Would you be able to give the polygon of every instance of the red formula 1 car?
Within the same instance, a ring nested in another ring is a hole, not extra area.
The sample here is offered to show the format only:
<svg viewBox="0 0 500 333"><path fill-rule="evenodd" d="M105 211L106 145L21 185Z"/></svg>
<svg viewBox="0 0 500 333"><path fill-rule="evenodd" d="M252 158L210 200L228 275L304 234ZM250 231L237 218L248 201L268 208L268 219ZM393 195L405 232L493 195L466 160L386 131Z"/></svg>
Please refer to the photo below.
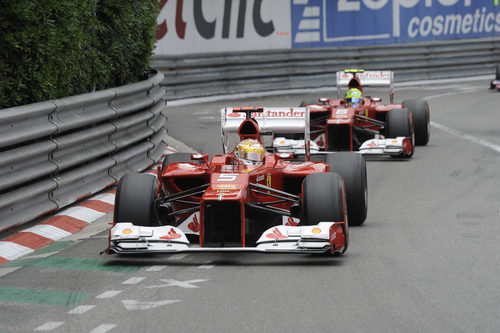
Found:
<svg viewBox="0 0 500 333"><path fill-rule="evenodd" d="M496 67L495 80L491 81L490 85L490 89L495 89L498 91L500 91L500 65L499 63Z"/></svg>
<svg viewBox="0 0 500 333"><path fill-rule="evenodd" d="M319 146L320 150L329 151L358 151L363 154L385 154L393 156L412 157L414 150L414 145L426 145L429 140L429 108L426 100L406 100L401 104L393 103L393 73L389 71L379 71L347 70L342 72L337 72L337 81L338 99L321 98L317 99L302 101L301 106L309 106L311 119L311 140ZM292 152L303 143L299 140L289 140L302 138L288 134L281 138L276 138L274 144L278 151L283 152L287 151ZM382 98L365 96L365 87L390 87L390 104L381 104ZM354 88L360 92L361 98L358 105L353 106L341 96L341 90L345 86L349 91Z"/></svg>
<svg viewBox="0 0 500 333"><path fill-rule="evenodd" d="M309 148L305 146L306 162L292 161L293 153L272 153L262 149L263 135L273 135L273 133L302 131L305 138L309 137L308 108L226 108L221 110L222 122L223 154L210 157L206 154L192 154L182 153L167 155L158 171L159 177L142 174L128 174L119 181L115 202L114 222L109 234L108 254L164 253L187 252L230 252L235 251L273 253L326 253L343 254L348 246L348 223L361 225L367 216L366 164L362 155L348 152L331 154L327 158L327 163L310 161ZM229 133L237 133L241 141L234 150L228 150Z"/></svg>

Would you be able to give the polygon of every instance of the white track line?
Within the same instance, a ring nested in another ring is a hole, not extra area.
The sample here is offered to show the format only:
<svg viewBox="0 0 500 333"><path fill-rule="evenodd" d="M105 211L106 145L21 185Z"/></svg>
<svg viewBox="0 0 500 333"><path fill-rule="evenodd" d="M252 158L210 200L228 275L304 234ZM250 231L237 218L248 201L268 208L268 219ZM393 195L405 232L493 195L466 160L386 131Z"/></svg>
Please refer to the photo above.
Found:
<svg viewBox="0 0 500 333"><path fill-rule="evenodd" d="M169 257L168 259L175 260L180 260L188 256L190 254L182 253L180 254L176 254Z"/></svg>
<svg viewBox="0 0 500 333"><path fill-rule="evenodd" d="M94 308L96 306L94 305L80 305L82 306L77 306L77 307L67 312L69 314L82 314Z"/></svg>
<svg viewBox="0 0 500 333"><path fill-rule="evenodd" d="M147 278L143 277L133 277L121 283L124 284L137 284L144 280L145 279Z"/></svg>
<svg viewBox="0 0 500 333"><path fill-rule="evenodd" d="M468 140L472 142L491 149L499 153L500 153L500 146L499 146L487 141L459 131L438 123L432 121L431 120L430 125L434 127L444 131L448 133L462 138Z"/></svg>
<svg viewBox="0 0 500 333"><path fill-rule="evenodd" d="M121 290L110 290L102 293L97 296L96 295L96 299L108 299L113 297L121 293Z"/></svg>
<svg viewBox="0 0 500 333"><path fill-rule="evenodd" d="M154 272L163 270L165 267L166 266L156 265L154 266L152 266L145 270L149 272Z"/></svg>
<svg viewBox="0 0 500 333"><path fill-rule="evenodd" d="M34 331L49 331L53 330L58 327L64 324L64 322L47 322L42 325L34 329Z"/></svg>
<svg viewBox="0 0 500 333"><path fill-rule="evenodd" d="M115 324L102 324L100 325L89 332L90 333L104 333L108 332L116 326Z"/></svg>

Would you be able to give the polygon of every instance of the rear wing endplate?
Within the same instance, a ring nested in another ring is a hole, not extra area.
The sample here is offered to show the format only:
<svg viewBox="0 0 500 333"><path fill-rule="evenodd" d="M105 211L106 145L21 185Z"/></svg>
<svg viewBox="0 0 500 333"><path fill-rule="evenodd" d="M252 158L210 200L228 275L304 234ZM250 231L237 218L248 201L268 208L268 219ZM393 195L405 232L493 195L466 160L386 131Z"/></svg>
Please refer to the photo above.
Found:
<svg viewBox="0 0 500 333"><path fill-rule="evenodd" d="M304 133L305 144L306 160L309 160L310 149L309 145L310 135L310 113L308 107L264 107L262 112L255 112L250 115L258 124L261 135L272 135L280 133ZM233 133L237 133L241 124L246 118L245 113L239 112L233 112L233 107L221 108L221 131L223 151L224 154L228 152L228 134Z"/></svg>
<svg viewBox="0 0 500 333"><path fill-rule="evenodd" d="M363 87L388 87L390 90L390 102L393 103L394 92L393 87L393 71L368 71L352 72L340 71L336 73L336 83L338 95L339 98L342 98L341 91L341 87L347 87L351 79L356 75L360 82Z"/></svg>

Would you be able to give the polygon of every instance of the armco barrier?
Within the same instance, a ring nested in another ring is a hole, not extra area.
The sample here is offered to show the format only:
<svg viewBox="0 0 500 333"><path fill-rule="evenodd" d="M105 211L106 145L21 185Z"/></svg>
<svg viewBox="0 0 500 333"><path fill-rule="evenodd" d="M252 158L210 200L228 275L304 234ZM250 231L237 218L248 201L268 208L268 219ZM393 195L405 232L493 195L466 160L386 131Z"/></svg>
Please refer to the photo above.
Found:
<svg viewBox="0 0 500 333"><path fill-rule="evenodd" d="M166 148L166 119L162 112L166 105L164 100L165 90L160 84L164 78L163 74L156 74L147 80L116 88L49 101L0 110L0 230L21 224L65 206L116 183L124 174L144 170L159 160Z"/></svg>
<svg viewBox="0 0 500 333"><path fill-rule="evenodd" d="M153 57L153 67L166 74L162 85L167 87L167 100L213 95L300 88L310 88L335 85L335 72L347 68L363 68L369 70L394 70L396 82L456 77L467 77L473 75L493 74L494 64L500 62L500 37L426 42L376 46L278 50L280 51L260 51L198 55L168 56L157 55Z"/></svg>

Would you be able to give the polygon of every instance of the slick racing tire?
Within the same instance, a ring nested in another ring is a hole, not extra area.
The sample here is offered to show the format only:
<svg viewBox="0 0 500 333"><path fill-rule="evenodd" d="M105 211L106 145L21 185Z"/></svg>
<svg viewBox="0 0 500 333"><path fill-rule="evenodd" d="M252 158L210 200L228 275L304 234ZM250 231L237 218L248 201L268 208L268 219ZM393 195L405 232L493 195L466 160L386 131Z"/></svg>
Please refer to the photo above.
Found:
<svg viewBox="0 0 500 333"><path fill-rule="evenodd" d="M175 154L170 154L166 155L163 161L162 166L162 174L166 167L166 166L172 163L180 163L184 162L199 163L199 161L192 161L191 158L191 153L173 153Z"/></svg>
<svg viewBox="0 0 500 333"><path fill-rule="evenodd" d="M308 105L312 105L321 104L318 98L309 98L311 99L302 100L300 104L300 107L304 107Z"/></svg>
<svg viewBox="0 0 500 333"><path fill-rule="evenodd" d="M344 221L343 187L341 177L335 173L318 173L305 176L303 183L302 214L303 218L300 225L315 225L322 221L329 222L337 222Z"/></svg>
<svg viewBox="0 0 500 333"><path fill-rule="evenodd" d="M129 222L139 226L151 226L155 225L154 203L156 194L156 179L153 175L139 174L127 174L121 178L118 184L115 200L114 219L114 223L125 222Z"/></svg>
<svg viewBox="0 0 500 333"><path fill-rule="evenodd" d="M413 137L413 131L412 116L409 110L405 108L400 109L393 109L388 112L385 127L385 138L408 137ZM408 158L412 156L414 151L414 140L412 140L412 153L408 155L398 156L393 157L401 157Z"/></svg>
<svg viewBox="0 0 500 333"><path fill-rule="evenodd" d="M330 171L338 174L343 178L346 197L348 220L349 225L354 226L362 225L365 221L367 216L368 199L367 190L367 180L366 163L365 159L361 154L350 152L336 152L327 155L327 162L330 166Z"/></svg>
<svg viewBox="0 0 500 333"><path fill-rule="evenodd" d="M430 128L429 124L430 120L430 114L429 107L427 101L419 99L415 99L413 100L409 100L403 101L403 105L412 113L414 133L415 135L415 144L420 146L424 146L428 143L430 136Z"/></svg>

